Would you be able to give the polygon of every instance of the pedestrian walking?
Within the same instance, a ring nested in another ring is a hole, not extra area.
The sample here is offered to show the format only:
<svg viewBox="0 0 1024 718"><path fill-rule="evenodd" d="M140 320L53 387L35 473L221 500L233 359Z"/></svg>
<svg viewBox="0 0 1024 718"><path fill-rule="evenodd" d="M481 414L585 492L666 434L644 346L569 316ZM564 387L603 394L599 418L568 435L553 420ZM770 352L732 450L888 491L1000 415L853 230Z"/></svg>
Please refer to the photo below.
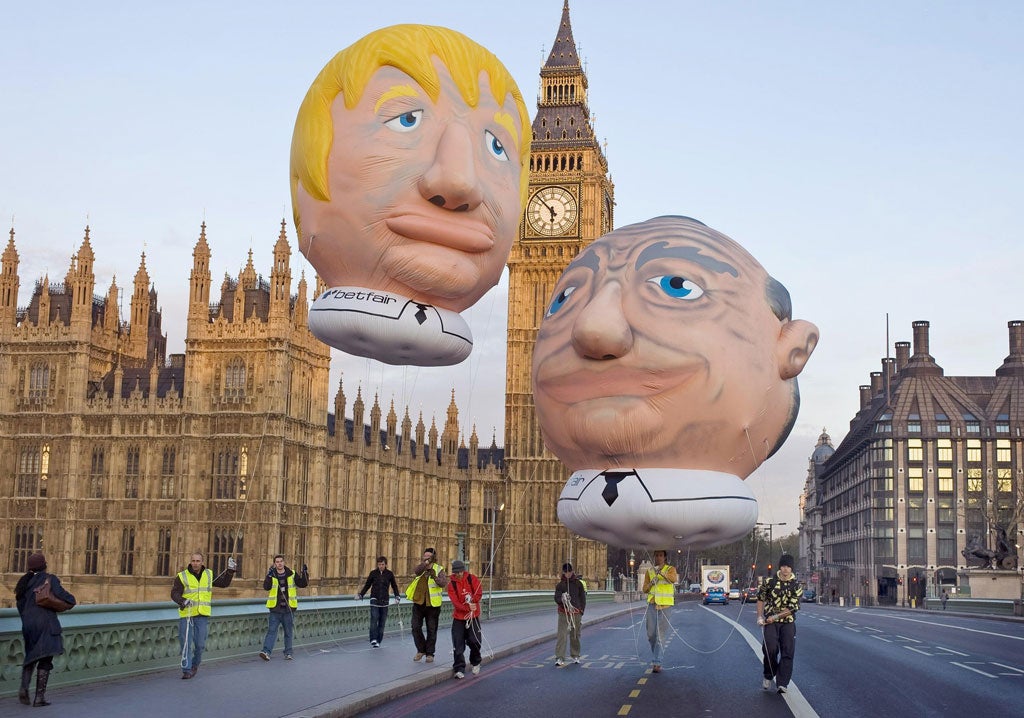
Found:
<svg viewBox="0 0 1024 718"><path fill-rule="evenodd" d="M266 661L270 660L273 647L276 643L279 626L283 628L284 638L284 660L293 660L294 613L297 609L297 589L308 587L308 567L303 564L301 573L297 574L285 564L283 555L278 554L274 558L263 583L263 589L269 592L266 605L269 610L268 628L259 657Z"/></svg>
<svg viewBox="0 0 1024 718"><path fill-rule="evenodd" d="M562 565L562 576L555 589L554 599L557 606L557 614L558 618L556 648L556 667L565 665L567 642L569 645L570 657L575 664L580 663L581 647L581 620L586 607L586 582L575 574L571 562Z"/></svg>
<svg viewBox="0 0 1024 718"><path fill-rule="evenodd" d="M37 593L47 583L52 596L72 606L76 604L76 598L63 588L58 577L47 572L46 557L41 553L34 553L27 558L27 571L18 581L15 588L16 605L21 619L24 650L21 679L18 695L20 702L26 705L30 703L29 690L34 669L36 674L36 692L31 705L38 707L50 705L46 698L46 693L49 675L53 667L53 656L64 654L62 629L56 610L37 604Z"/></svg>
<svg viewBox="0 0 1024 718"><path fill-rule="evenodd" d="M796 640L795 614L799 609L802 590L793 573L794 559L790 554L784 554L779 558L777 574L763 581L758 591L756 609L758 625L763 626L763 672L762 689L770 690L773 678L779 694L786 694L792 675Z"/></svg>
<svg viewBox="0 0 1024 718"><path fill-rule="evenodd" d="M385 556L378 556L376 560L377 567L370 572L361 590L356 594L356 598L361 600L369 589L370 595L370 616L369 635L370 643L373 648L379 648L382 642L389 609L389 589L393 593L396 603L400 603L400 592L394 574L387 567L387 560Z"/></svg>
<svg viewBox="0 0 1024 718"><path fill-rule="evenodd" d="M426 663L433 663L436 644L437 630L441 609L442 591L449 581L442 565L436 562L436 551L432 548L426 548L423 553L421 561L410 572L416 576L406 589L406 596L412 603L412 633L417 652L413 660L418 661L426 657Z"/></svg>
<svg viewBox="0 0 1024 718"><path fill-rule="evenodd" d="M940 599L943 611L946 610L946 606L949 596L947 590L943 588Z"/></svg>
<svg viewBox="0 0 1024 718"><path fill-rule="evenodd" d="M481 651L482 632L480 622L480 607L482 595L482 585L478 577L468 572L464 563L460 560L453 560L451 568L452 574L447 586L448 595L452 604L453 620L451 631L453 650L453 678L462 680L465 676L466 663L464 654L467 644L470 649L470 663L473 675L479 674L482 660Z"/></svg>
<svg viewBox="0 0 1024 718"><path fill-rule="evenodd" d="M212 571L204 565L202 552L196 551L190 555L189 565L176 575L171 590L171 600L179 606L179 642L181 649L181 659L182 679L192 679L198 671L209 630L209 618L212 612L212 588L228 588L238 566L232 556L227 559L227 569L215 578Z"/></svg>
<svg viewBox="0 0 1024 718"><path fill-rule="evenodd" d="M642 591L648 596L645 616L647 636L652 650L652 673L660 673L664 646L671 628L669 616L674 603L675 584L679 578L676 569L666 563L668 553L664 550L655 550L654 555L655 566L645 571Z"/></svg>

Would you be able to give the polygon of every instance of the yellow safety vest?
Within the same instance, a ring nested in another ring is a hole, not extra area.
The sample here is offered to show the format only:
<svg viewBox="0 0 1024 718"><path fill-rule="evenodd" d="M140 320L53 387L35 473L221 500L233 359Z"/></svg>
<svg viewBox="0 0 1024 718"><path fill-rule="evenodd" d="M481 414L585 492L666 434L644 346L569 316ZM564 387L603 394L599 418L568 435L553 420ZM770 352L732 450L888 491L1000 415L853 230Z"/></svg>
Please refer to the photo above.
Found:
<svg viewBox="0 0 1024 718"><path fill-rule="evenodd" d="M297 593L294 581L294 574L287 575L287 590L288 604L291 609L297 609ZM271 609L277 606L278 601L277 597L278 587L272 584L272 588L268 591L268 598L266 606ZM275 574L274 583L278 580Z"/></svg>
<svg viewBox="0 0 1024 718"><path fill-rule="evenodd" d="M179 608L179 617L211 616L213 572L209 569L204 569L201 580L196 578L190 571L184 570L177 575L184 588L183 598L191 601L192 605L186 608Z"/></svg>
<svg viewBox="0 0 1024 718"><path fill-rule="evenodd" d="M654 569L649 569L647 575L649 587L648 596L648 603L653 603L659 606L669 606L674 605L674 585L662 576L658 577L659 575L658 571Z"/></svg>
<svg viewBox="0 0 1024 718"><path fill-rule="evenodd" d="M428 584L430 603L432 607L440 607L442 603L442 588L438 586L431 576ZM406 595L409 600L413 600L417 584L423 573L412 581L407 588ZM443 571L444 567L436 563L431 566L434 570L436 575Z"/></svg>

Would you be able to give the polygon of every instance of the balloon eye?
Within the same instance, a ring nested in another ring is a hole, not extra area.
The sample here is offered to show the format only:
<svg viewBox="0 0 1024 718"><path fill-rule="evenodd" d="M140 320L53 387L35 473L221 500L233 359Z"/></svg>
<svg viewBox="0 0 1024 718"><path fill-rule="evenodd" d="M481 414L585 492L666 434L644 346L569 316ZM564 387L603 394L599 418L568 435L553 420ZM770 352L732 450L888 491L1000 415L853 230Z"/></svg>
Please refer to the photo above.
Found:
<svg viewBox="0 0 1024 718"><path fill-rule="evenodd" d="M560 292L554 299L549 307L546 317L550 317L560 310L568 300L569 296L576 290L576 287L570 286Z"/></svg>
<svg viewBox="0 0 1024 718"><path fill-rule="evenodd" d="M497 159L503 162L509 161L508 155L503 145L497 137L489 131L485 131L485 141L488 152Z"/></svg>
<svg viewBox="0 0 1024 718"><path fill-rule="evenodd" d="M423 110L412 110L397 116L389 120L384 123L388 128L397 132L408 132L413 130L418 127L422 120Z"/></svg>
<svg viewBox="0 0 1024 718"><path fill-rule="evenodd" d="M693 281L677 275L663 275L647 280L656 285L669 296L673 298L682 299L690 301L697 299L704 294L704 290Z"/></svg>

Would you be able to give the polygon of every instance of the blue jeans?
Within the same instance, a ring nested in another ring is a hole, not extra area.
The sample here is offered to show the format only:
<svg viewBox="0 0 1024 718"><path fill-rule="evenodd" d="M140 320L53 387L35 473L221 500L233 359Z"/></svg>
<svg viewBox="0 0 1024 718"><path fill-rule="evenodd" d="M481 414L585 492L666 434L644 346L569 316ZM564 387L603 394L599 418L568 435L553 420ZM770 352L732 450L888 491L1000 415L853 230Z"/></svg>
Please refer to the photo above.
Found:
<svg viewBox="0 0 1024 718"><path fill-rule="evenodd" d="M292 610L282 611L275 611L271 610L269 614L268 630L263 645L263 652L269 655L272 651L274 645L277 639L278 627L283 625L284 631L284 652L285 656L292 655L293 645L294 616Z"/></svg>
<svg viewBox="0 0 1024 718"><path fill-rule="evenodd" d="M646 631L653 655L652 664L660 665L664 650L664 646L670 631L669 608L655 609L652 604L648 604L646 612Z"/></svg>
<svg viewBox="0 0 1024 718"><path fill-rule="evenodd" d="M209 618L205 616L194 616L190 618L179 618L179 644L183 657L181 663L182 670L187 671L198 668L201 662L202 653L205 647L209 629ZM186 639L192 649L191 654L186 646Z"/></svg>
<svg viewBox="0 0 1024 718"><path fill-rule="evenodd" d="M388 604L380 605L375 605L371 604L370 609L369 640L378 642L378 644L382 642L389 609Z"/></svg>

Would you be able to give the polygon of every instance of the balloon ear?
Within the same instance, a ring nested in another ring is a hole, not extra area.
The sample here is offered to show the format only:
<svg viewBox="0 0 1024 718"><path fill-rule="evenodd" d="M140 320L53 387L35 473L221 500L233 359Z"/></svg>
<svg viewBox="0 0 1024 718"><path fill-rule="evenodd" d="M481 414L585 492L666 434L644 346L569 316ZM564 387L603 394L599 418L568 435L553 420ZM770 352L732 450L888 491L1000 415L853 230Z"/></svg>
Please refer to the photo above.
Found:
<svg viewBox="0 0 1024 718"><path fill-rule="evenodd" d="M814 324L804 320L790 320L783 325L777 342L776 353L781 379L786 380L794 378L801 372L815 348L819 338L819 330Z"/></svg>

